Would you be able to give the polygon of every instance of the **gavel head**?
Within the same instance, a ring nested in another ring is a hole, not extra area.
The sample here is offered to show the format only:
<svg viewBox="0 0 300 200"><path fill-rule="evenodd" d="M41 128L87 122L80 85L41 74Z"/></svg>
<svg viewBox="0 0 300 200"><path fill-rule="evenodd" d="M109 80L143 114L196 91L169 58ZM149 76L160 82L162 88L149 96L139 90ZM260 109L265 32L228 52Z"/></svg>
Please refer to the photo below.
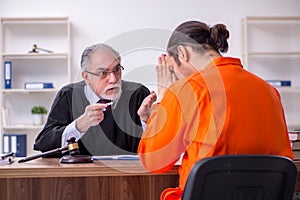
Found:
<svg viewBox="0 0 300 200"><path fill-rule="evenodd" d="M68 150L71 156L73 156L79 153L79 149L77 141L76 143L76 138L74 137L72 137L67 140L68 145L66 146L68 146Z"/></svg>
<svg viewBox="0 0 300 200"><path fill-rule="evenodd" d="M37 45L35 43L32 48L32 51L30 52L37 53L38 53L37 49Z"/></svg>

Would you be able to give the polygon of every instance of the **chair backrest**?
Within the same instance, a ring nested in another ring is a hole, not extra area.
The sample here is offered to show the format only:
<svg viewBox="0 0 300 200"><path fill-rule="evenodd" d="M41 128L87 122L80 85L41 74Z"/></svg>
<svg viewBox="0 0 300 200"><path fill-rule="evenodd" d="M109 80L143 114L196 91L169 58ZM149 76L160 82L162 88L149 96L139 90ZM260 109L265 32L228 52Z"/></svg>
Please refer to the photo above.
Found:
<svg viewBox="0 0 300 200"><path fill-rule="evenodd" d="M286 157L269 155L223 155L203 159L195 163L188 177L181 200L264 200L292 200L295 186L297 177L297 170L293 161Z"/></svg>

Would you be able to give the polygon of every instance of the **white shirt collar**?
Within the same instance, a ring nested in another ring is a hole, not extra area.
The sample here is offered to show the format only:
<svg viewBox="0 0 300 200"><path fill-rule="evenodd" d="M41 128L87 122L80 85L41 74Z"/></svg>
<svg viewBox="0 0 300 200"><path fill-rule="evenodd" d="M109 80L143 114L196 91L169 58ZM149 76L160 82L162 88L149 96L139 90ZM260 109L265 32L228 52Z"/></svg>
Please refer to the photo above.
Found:
<svg viewBox="0 0 300 200"><path fill-rule="evenodd" d="M85 85L84 88L84 92L87 99L90 103L91 104L92 104L96 103L99 99L99 98L92 90L88 85Z"/></svg>
<svg viewBox="0 0 300 200"><path fill-rule="evenodd" d="M90 103L91 104L95 104L99 99L99 98L88 85L85 85L84 88L84 92L87 99ZM113 100L114 104L113 103L112 108L115 108L118 101L118 99L114 101Z"/></svg>

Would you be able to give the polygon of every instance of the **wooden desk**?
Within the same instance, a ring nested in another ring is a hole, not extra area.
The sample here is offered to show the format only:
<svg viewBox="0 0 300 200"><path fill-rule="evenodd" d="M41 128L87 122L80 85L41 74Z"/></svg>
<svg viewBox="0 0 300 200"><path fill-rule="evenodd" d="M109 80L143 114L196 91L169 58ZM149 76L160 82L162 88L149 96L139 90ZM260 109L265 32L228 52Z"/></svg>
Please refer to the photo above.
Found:
<svg viewBox="0 0 300 200"><path fill-rule="evenodd" d="M52 200L123 200L158 200L162 190L168 187L174 187L178 186L178 167L174 167L170 172L163 174L150 174L144 170L139 161L98 161L88 164L60 164L58 159L39 159L23 163L19 163L15 162L10 165L0 165L0 200L25 200L29 199ZM295 189L296 192L300 192L300 161L294 161L298 170L298 177Z"/></svg>
<svg viewBox="0 0 300 200"><path fill-rule="evenodd" d="M28 199L53 200L120 200L158 200L162 190L168 187L174 187L178 186L178 167L176 167L169 172L164 174L151 174L145 171L139 161L134 161L128 160L124 161L118 160L95 161L94 163L84 164L60 164L58 159L51 158L43 159L39 159L23 163L17 163L16 161L10 165L0 165L0 200L24 200Z"/></svg>

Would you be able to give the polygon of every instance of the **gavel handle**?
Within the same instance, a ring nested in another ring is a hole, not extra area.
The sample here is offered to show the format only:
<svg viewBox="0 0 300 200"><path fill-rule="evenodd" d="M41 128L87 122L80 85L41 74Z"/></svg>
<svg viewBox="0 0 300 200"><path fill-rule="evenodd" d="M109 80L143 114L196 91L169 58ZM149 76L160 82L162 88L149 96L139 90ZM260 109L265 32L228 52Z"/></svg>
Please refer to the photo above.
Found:
<svg viewBox="0 0 300 200"><path fill-rule="evenodd" d="M26 162L28 161L42 157L51 155L62 152L63 150L67 150L68 149L67 145L66 147L63 147L52 150L38 154L26 157L18 161L18 163Z"/></svg>
<svg viewBox="0 0 300 200"><path fill-rule="evenodd" d="M53 51L52 51L45 49L37 47L36 49L47 52L48 53L53 53Z"/></svg>

